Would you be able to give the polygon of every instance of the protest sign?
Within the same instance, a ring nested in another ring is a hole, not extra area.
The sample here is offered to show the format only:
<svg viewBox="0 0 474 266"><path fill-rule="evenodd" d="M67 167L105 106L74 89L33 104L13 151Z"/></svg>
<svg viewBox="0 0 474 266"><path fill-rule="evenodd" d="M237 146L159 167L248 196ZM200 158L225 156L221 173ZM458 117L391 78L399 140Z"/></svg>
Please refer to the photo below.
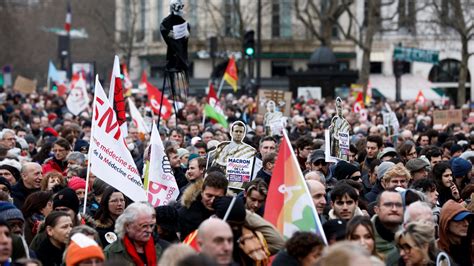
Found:
<svg viewBox="0 0 474 266"><path fill-rule="evenodd" d="M439 124L443 125L448 124L459 124L463 122L462 117L462 110L460 109L457 109L453 110L437 110L433 111L433 124Z"/></svg>
<svg viewBox="0 0 474 266"><path fill-rule="evenodd" d="M74 83L74 87L71 90L66 101L66 104L69 111L73 114L77 116L78 115L83 111L86 110L89 105L89 99L86 88L86 83L81 74L78 81Z"/></svg>
<svg viewBox="0 0 474 266"><path fill-rule="evenodd" d="M254 159L254 158L248 159L250 158L228 158L227 166L226 170L226 174L228 178L229 182L235 182L242 183L251 181L252 167Z"/></svg>
<svg viewBox="0 0 474 266"><path fill-rule="evenodd" d="M13 88L14 90L24 94L28 94L32 93L36 91L37 81L35 80L31 80L19 75L16 79Z"/></svg>
<svg viewBox="0 0 474 266"><path fill-rule="evenodd" d="M111 186L116 188L133 201L146 201L147 199L140 176L133 159L124 142L122 133L117 120L116 115L110 104L100 83L97 75L96 80L93 110L91 140L89 152L90 162L90 170L99 178Z"/></svg>
<svg viewBox="0 0 474 266"><path fill-rule="evenodd" d="M267 111L267 101L274 101L276 109L284 114L282 115L289 117L290 115L291 103L292 93L287 91L274 90L258 89L258 103L257 107L258 113L264 115Z"/></svg>

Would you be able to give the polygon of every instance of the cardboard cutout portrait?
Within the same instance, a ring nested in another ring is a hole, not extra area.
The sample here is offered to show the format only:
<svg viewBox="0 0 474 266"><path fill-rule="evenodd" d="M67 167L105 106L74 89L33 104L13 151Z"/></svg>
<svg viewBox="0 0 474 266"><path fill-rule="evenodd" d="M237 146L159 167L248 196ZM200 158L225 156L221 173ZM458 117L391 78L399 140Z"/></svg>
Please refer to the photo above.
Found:
<svg viewBox="0 0 474 266"><path fill-rule="evenodd" d="M350 132L350 124L344 118L342 114L342 100L338 97L336 100L336 115L332 118L331 123L328 130L326 134L326 162L335 162L339 160L343 160L348 161L349 157L350 139L349 130Z"/></svg>
<svg viewBox="0 0 474 266"><path fill-rule="evenodd" d="M282 131L284 128L284 124L285 120L282 112L276 110L276 105L274 101L273 100L269 100L266 104L267 111L264 116L264 122L266 133L266 135L271 135L269 136L276 135L280 136L282 135Z"/></svg>
<svg viewBox="0 0 474 266"><path fill-rule="evenodd" d="M244 184L245 183L251 181L252 175L252 170L254 166L254 161L257 150L251 146L243 142L243 140L246 134L246 125L240 121L236 121L230 126L231 141L225 141L218 144L215 150L209 154L208 160L208 167L215 166L219 167L225 172L229 182L229 187L233 188L242 189Z"/></svg>

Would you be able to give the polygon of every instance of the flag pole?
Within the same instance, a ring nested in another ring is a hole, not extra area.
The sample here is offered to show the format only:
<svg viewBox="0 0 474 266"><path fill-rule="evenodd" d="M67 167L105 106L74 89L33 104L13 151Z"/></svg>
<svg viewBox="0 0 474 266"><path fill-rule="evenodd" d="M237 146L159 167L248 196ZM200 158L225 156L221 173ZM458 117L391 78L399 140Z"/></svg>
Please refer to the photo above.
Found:
<svg viewBox="0 0 474 266"><path fill-rule="evenodd" d="M92 152L90 148L91 146L89 142L89 148L87 157L88 157L87 165L86 180L85 195L84 199L83 214L87 213L86 212L87 200L88 196L89 184L90 175L91 161L91 154ZM99 80L98 78L98 74L96 74L96 79L94 89L94 96L92 106L92 112L93 114L92 117L93 120L96 115L96 108L94 108L95 104L96 94L96 86ZM90 137L91 135L90 142L92 142L93 141L94 123L92 123L91 128Z"/></svg>
<svg viewBox="0 0 474 266"><path fill-rule="evenodd" d="M221 82L219 86L218 92L217 95L218 100L219 100L221 91L223 87L224 83L224 77L222 77Z"/></svg>

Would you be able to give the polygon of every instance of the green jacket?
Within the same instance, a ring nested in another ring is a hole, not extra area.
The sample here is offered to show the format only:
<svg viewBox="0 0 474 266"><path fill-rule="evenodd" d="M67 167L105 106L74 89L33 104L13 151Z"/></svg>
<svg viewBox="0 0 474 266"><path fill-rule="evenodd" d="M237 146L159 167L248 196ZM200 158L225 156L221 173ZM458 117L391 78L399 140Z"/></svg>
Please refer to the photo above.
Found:
<svg viewBox="0 0 474 266"><path fill-rule="evenodd" d="M110 260L117 261L115 262L120 262L120 265L127 266L135 266L135 265L129 254L127 252L123 244L123 240L122 239L118 239L118 240L109 245L104 249L104 253L107 261ZM155 243L155 248L157 257L157 261L159 260L163 252L163 249L159 243Z"/></svg>
<svg viewBox="0 0 474 266"><path fill-rule="evenodd" d="M398 249L396 248L395 241L390 242L382 238L377 230L375 223L375 221L378 216L374 215L371 220L374 228L376 251L384 256L386 265L398 265L398 260L400 256Z"/></svg>

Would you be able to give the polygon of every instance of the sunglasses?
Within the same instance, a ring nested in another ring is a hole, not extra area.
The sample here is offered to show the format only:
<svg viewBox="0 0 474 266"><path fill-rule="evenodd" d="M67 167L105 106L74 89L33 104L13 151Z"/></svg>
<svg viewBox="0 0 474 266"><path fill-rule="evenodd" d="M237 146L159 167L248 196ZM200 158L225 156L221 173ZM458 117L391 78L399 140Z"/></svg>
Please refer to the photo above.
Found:
<svg viewBox="0 0 474 266"><path fill-rule="evenodd" d="M313 163L315 166L321 166L319 165L324 166L325 166L328 164L323 160L319 160Z"/></svg>

